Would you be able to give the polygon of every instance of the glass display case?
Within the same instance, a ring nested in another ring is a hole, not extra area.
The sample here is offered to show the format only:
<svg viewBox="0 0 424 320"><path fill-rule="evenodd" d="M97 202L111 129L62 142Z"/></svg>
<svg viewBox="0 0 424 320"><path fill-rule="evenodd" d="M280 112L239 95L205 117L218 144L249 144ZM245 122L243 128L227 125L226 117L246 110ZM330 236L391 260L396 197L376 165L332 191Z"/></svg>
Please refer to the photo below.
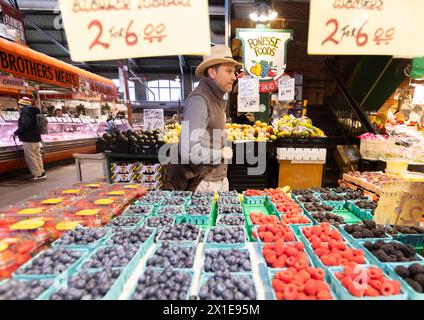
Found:
<svg viewBox="0 0 424 320"><path fill-rule="evenodd" d="M5 147L11 147L15 146L15 141L9 137L17 130L17 126L19 116L19 112L12 112L8 111L1 115L0 116L0 148ZM16 145L22 145L22 143L18 140L20 139L16 139Z"/></svg>
<svg viewBox="0 0 424 320"><path fill-rule="evenodd" d="M60 142L76 140L97 138L98 136L96 129L89 123L84 123L81 119L77 118L63 117L47 117L49 122L48 127L49 134L42 136L43 141L47 143L56 142Z"/></svg>

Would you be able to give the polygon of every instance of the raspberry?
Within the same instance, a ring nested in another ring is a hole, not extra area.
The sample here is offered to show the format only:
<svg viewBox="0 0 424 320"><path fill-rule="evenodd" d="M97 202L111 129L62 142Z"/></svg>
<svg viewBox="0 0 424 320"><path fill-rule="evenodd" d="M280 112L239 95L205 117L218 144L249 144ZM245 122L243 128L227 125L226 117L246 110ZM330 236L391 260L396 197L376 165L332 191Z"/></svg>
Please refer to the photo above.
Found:
<svg viewBox="0 0 424 320"><path fill-rule="evenodd" d="M295 270L301 270L306 269L309 265L308 260L301 259L303 260L299 260L295 263L294 267L297 269Z"/></svg>
<svg viewBox="0 0 424 320"><path fill-rule="evenodd" d="M274 250L275 243L274 245L271 243L265 243L263 247L263 252L266 250Z"/></svg>
<svg viewBox="0 0 424 320"><path fill-rule="evenodd" d="M304 269L303 269L298 272L298 276L301 278L302 278L303 283L304 283L310 279L311 279L311 275L307 272L306 268Z"/></svg>
<svg viewBox="0 0 424 320"><path fill-rule="evenodd" d="M279 275L279 279L286 283L290 283L292 279L292 274L287 272L287 270L284 271L286 272L281 272L280 277Z"/></svg>
<svg viewBox="0 0 424 320"><path fill-rule="evenodd" d="M353 260L355 262L359 264L364 264L365 262L365 258L362 256L358 256L360 255L356 256L355 256Z"/></svg>
<svg viewBox="0 0 424 320"><path fill-rule="evenodd" d="M272 242L273 240L273 234L270 232L268 231L263 233L263 239L262 237L263 242Z"/></svg>
<svg viewBox="0 0 424 320"><path fill-rule="evenodd" d="M312 234L311 227L307 227L303 229L302 228L302 233L303 233L305 237L309 239L310 238Z"/></svg>
<svg viewBox="0 0 424 320"><path fill-rule="evenodd" d="M288 255L286 256L292 257L290 256L294 257L298 255L298 251L295 247L291 246L286 246L284 252Z"/></svg>
<svg viewBox="0 0 424 320"><path fill-rule="evenodd" d="M368 286L366 290L365 288L364 294L365 296L369 296L373 297L380 296L380 292L371 286Z"/></svg>
<svg viewBox="0 0 424 320"><path fill-rule="evenodd" d="M324 234L321 234L320 238L322 242L329 242L331 239L328 235Z"/></svg>
<svg viewBox="0 0 424 320"><path fill-rule="evenodd" d="M392 285L394 289L393 294L397 295L401 293L401 285L399 281L393 280L389 282L392 284Z"/></svg>
<svg viewBox="0 0 424 320"><path fill-rule="evenodd" d="M286 264L286 260L285 256L281 256L272 264L273 268L283 268L285 265Z"/></svg>
<svg viewBox="0 0 424 320"><path fill-rule="evenodd" d="M321 247L321 243L323 243L319 240L315 240L311 243L311 247L314 249L320 248Z"/></svg>
<svg viewBox="0 0 424 320"><path fill-rule="evenodd" d="M294 266L296 262L296 258L294 257L288 257L286 261L286 265L289 267L293 267Z"/></svg>
<svg viewBox="0 0 424 320"><path fill-rule="evenodd" d="M383 284L381 280L370 280L369 279L368 284L371 286L375 289L379 291L380 293Z"/></svg>
<svg viewBox="0 0 424 320"><path fill-rule="evenodd" d="M287 242L291 242L295 240L293 232L290 231L290 232L285 233L284 236L284 241Z"/></svg>
<svg viewBox="0 0 424 320"><path fill-rule="evenodd" d="M381 269L374 267L370 267L368 270L368 276L369 278L374 280L377 279L381 279L384 275Z"/></svg>
<svg viewBox="0 0 424 320"><path fill-rule="evenodd" d="M347 286L347 289L352 296L359 297L363 297L364 295L364 290L362 289L357 289L354 283L353 282Z"/></svg>
<svg viewBox="0 0 424 320"><path fill-rule="evenodd" d="M299 281L295 280L297 281L292 281L291 284L295 285L297 289L297 292L304 292L305 288L305 287L302 281Z"/></svg>
<svg viewBox="0 0 424 320"><path fill-rule="evenodd" d="M316 288L315 281L313 280L309 280L305 283L304 288L304 290L307 295L309 296L316 295L317 291L317 286Z"/></svg>
<svg viewBox="0 0 424 320"><path fill-rule="evenodd" d="M323 254L324 256L325 250L322 248L318 248L314 250L314 253L319 257L321 257Z"/></svg>
<svg viewBox="0 0 424 320"><path fill-rule="evenodd" d="M318 269L312 268L312 271L307 270L310 274L312 279L319 280L323 280L325 276L325 274L324 270L320 269Z"/></svg>
<svg viewBox="0 0 424 320"><path fill-rule="evenodd" d="M384 296L389 296L394 295L395 289L391 281L385 281L382 286L380 290L381 294Z"/></svg>
<svg viewBox="0 0 424 320"><path fill-rule="evenodd" d="M277 243L274 243L274 249L272 249L276 252L277 256L281 256L285 251L285 247L282 245L277 245Z"/></svg>
<svg viewBox="0 0 424 320"><path fill-rule="evenodd" d="M284 298L283 297L283 293L281 292L276 292L276 296L277 300L283 300Z"/></svg>
<svg viewBox="0 0 424 320"><path fill-rule="evenodd" d="M272 285L275 291L278 292L282 292L284 290L285 284L284 282L278 279L274 278L272 281Z"/></svg>
<svg viewBox="0 0 424 320"><path fill-rule="evenodd" d="M299 292L296 296L295 300L309 300L309 298L305 293L301 292Z"/></svg>
<svg viewBox="0 0 424 320"><path fill-rule="evenodd" d="M349 248L348 249L342 252L342 256L349 261L352 261L354 257L353 251Z"/></svg>
<svg viewBox="0 0 424 320"><path fill-rule="evenodd" d="M301 242L296 242L295 245L296 249L300 251L304 251L305 248L303 243Z"/></svg>
<svg viewBox="0 0 424 320"><path fill-rule="evenodd" d="M264 257L267 263L270 264L274 263L275 262L277 258L275 252L273 251L269 251Z"/></svg>
<svg viewBox="0 0 424 320"><path fill-rule="evenodd" d="M283 291L283 296L284 300L294 300L297 294L297 290L296 286L292 284L287 284L289 285L286 285Z"/></svg>
<svg viewBox="0 0 424 320"><path fill-rule="evenodd" d="M326 283L324 281L320 280L316 280L315 283L316 287L318 292L324 291L328 291L328 287Z"/></svg>
<svg viewBox="0 0 424 320"><path fill-rule="evenodd" d="M317 299L320 300L332 300L332 297L329 291L327 290L322 290L317 293Z"/></svg>
<svg viewBox="0 0 424 320"><path fill-rule="evenodd" d="M347 248L346 244L344 242L340 241L338 242L337 242L336 246L334 247L340 251L345 251Z"/></svg>

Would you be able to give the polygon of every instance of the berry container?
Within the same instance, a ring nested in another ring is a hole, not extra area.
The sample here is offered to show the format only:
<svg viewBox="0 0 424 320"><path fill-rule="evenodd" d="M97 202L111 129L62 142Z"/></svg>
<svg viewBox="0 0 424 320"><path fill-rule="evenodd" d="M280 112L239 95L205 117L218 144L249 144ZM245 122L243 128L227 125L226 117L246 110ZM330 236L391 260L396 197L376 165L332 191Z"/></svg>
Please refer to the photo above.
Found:
<svg viewBox="0 0 424 320"><path fill-rule="evenodd" d="M66 278L74 274L81 263L82 263L89 253L88 250L80 249L72 249L71 251L78 251L82 253L81 257L68 267L68 269L63 272L59 274L20 274L15 271L13 274L13 278L20 280L42 280L60 278ZM33 261L41 256L45 252L41 252L38 254L29 261L23 265L16 271L23 270L28 267L32 265Z"/></svg>
<svg viewBox="0 0 424 320"><path fill-rule="evenodd" d="M172 244L177 245L192 245L196 246L200 242L201 230L200 228L199 228L197 236L195 240L180 240L182 241L174 240L166 240L160 239L161 236L164 231L164 228L162 228L158 234L156 241L157 244L161 244L166 241L167 241Z"/></svg>
<svg viewBox="0 0 424 320"><path fill-rule="evenodd" d="M359 241L359 246L360 244L361 248L365 253L370 262L378 266L385 271L388 270L389 265L397 266L399 265L403 265L405 264L405 262L397 262L399 263L387 262L382 262L369 251L364 245L366 241ZM415 256L417 260L415 261L410 261L413 262L420 262L424 261L424 259L421 255L417 254L415 254ZM382 240L385 242L393 242L402 243L396 240ZM406 262L407 263L411 263L410 262Z"/></svg>
<svg viewBox="0 0 424 320"><path fill-rule="evenodd" d="M195 272L194 267L195 262L199 252L198 246L189 245L185 244L174 244L176 245L172 245L172 247L187 248L194 248L193 265L189 268L185 268L169 267L176 271ZM154 256L159 249L163 246L163 243L161 243L156 245L154 244L152 245L156 247L151 252L145 261L144 266L144 268L149 268L153 270L163 270L167 268L165 267L159 267L147 266L147 261Z"/></svg>
<svg viewBox="0 0 424 320"><path fill-rule="evenodd" d="M237 248L241 248L245 247L246 243L247 241L248 243L247 235L245 230L243 227L244 237L244 241L239 243L220 243L208 242L208 237L210 233L218 228L221 228L234 229L238 227L230 227L224 226L222 227L212 227L207 229L204 237L204 241L205 249L216 249Z"/></svg>
<svg viewBox="0 0 424 320"><path fill-rule="evenodd" d="M391 264L390 263L386 271L387 273L390 277L391 278L400 282L402 287L406 292L409 300L424 300L424 293L420 293L416 291L401 277L396 273L395 268L399 265L395 264L393 265ZM413 262L409 263L404 264L405 267L408 267L409 265L415 263ZM424 261L420 261L422 262L414 262L424 266Z"/></svg>
<svg viewBox="0 0 424 320"><path fill-rule="evenodd" d="M96 249L100 246L101 246L109 239L112 234L112 229L108 228L101 228L99 229L104 229L106 230L106 234L101 238L87 245L79 245L75 244L71 245L65 245L61 243L61 239L60 238L54 242L52 244L52 248L58 248L60 247L71 250L81 250L79 249L91 251Z"/></svg>
<svg viewBox="0 0 424 320"><path fill-rule="evenodd" d="M42 300L43 296L49 295L55 290L53 285L52 285L48 288L35 299L36 300ZM47 282L47 284L51 284L50 283L54 284L53 280L51 279L44 279L39 281L43 282ZM9 280L10 279L6 280L0 281L0 287L6 284ZM29 280L25 280L21 279L22 280L14 279L20 282L29 282L33 281L33 279Z"/></svg>
<svg viewBox="0 0 424 320"><path fill-rule="evenodd" d="M195 282L194 273L191 271L185 271L181 270L177 271L178 270L173 270L173 272L182 272L188 274L191 278L191 280L188 292L187 293L185 301L186 300L192 300L192 298L191 294L193 290L193 285L194 287L196 280ZM136 281L129 294L125 298L125 300L132 300L138 284L138 281ZM163 271L159 269L147 268L146 268L143 273L143 275L146 269L151 269L156 272L158 272Z"/></svg>
<svg viewBox="0 0 424 320"><path fill-rule="evenodd" d="M362 219L358 218L357 216L353 214L349 211L345 209L337 209L332 211L333 214L340 216L343 218L346 224L353 224L362 222Z"/></svg>
<svg viewBox="0 0 424 320"><path fill-rule="evenodd" d="M373 220L373 210L371 209L362 209L357 206L354 202L348 201L347 200L345 207L356 216L360 219L364 221L365 220Z"/></svg>
<svg viewBox="0 0 424 320"><path fill-rule="evenodd" d="M186 210L184 205L167 205L165 206L159 206L154 214L154 216L164 216L173 215L171 216L185 215ZM168 208L173 210L173 213L171 214L164 214L163 208Z"/></svg>
<svg viewBox="0 0 424 320"><path fill-rule="evenodd" d="M217 218L216 222L216 226L245 226L246 220L246 219L244 215L221 215ZM237 225L228 224L224 221L222 221L228 217L239 217L243 218L243 220L241 224Z"/></svg>
<svg viewBox="0 0 424 320"><path fill-rule="evenodd" d="M271 289L271 299L269 300L278 300L276 296L275 292L272 286L272 280L273 280L276 273L280 271L282 271L287 268L279 269L273 269L269 268L268 271L268 278L267 280L269 285ZM333 291L329 281L328 280L326 275L326 277L326 278L322 280L327 284L327 286L328 290L332 298L332 300L337 300L337 297L334 291ZM325 270L324 269L325 274L327 275L327 271Z"/></svg>
<svg viewBox="0 0 424 320"><path fill-rule="evenodd" d="M265 198L266 197L265 194L261 196L246 196L245 192L243 192L243 203L249 205L260 205L264 204Z"/></svg>
<svg viewBox="0 0 424 320"><path fill-rule="evenodd" d="M169 197L183 197L187 199L191 198L193 193L190 191L178 191L174 190L170 195Z"/></svg>
<svg viewBox="0 0 424 320"><path fill-rule="evenodd" d="M350 243L356 245L361 245L361 241L362 243L367 241L374 242L378 240L392 240L392 237L386 233L385 232L386 237L384 238L362 238L358 239L354 238L351 234L344 230L344 225L340 225L339 230L343 237Z"/></svg>
<svg viewBox="0 0 424 320"><path fill-rule="evenodd" d="M251 272L243 272L245 273L239 272L241 273L230 273L233 277L245 279L246 282L249 281L253 284L256 300L258 299L258 292L257 286L255 282L255 280ZM197 297L199 297L200 291L202 287L206 284L209 279L210 278L214 276L214 274L208 273L203 273L200 279L198 291L197 293Z"/></svg>
<svg viewBox="0 0 424 320"><path fill-rule="evenodd" d="M132 204L125 209L122 214L125 215L132 215L134 214L139 215L139 213L133 213L130 209L131 206L146 207L146 213L141 213L144 215L149 216L153 215L153 214L155 210L154 205L141 205Z"/></svg>
<svg viewBox="0 0 424 320"><path fill-rule="evenodd" d="M286 226L293 232L294 237L294 241L287 242L287 243L300 241L300 237L299 237L294 230L293 226L289 225ZM259 226L254 226L252 229L252 235L255 234L257 234L258 230L257 232ZM254 239L260 244L258 245L263 246L264 243L267 243L265 242L263 242L258 236L257 239Z"/></svg>
<svg viewBox="0 0 424 320"><path fill-rule="evenodd" d="M314 264L310 256L307 252L305 247L304 253L305 252L306 254L308 259L309 265L310 267L314 267ZM282 270L287 268L288 267L278 268L274 268L267 265L265 258L264 258L267 269L272 270ZM261 243L260 246L260 253L263 257L263 248L265 244L266 243ZM284 244L287 245L294 245L297 243L295 242L288 242ZM302 241L297 241L300 242Z"/></svg>
<svg viewBox="0 0 424 320"><path fill-rule="evenodd" d="M332 267L327 270L329 276L331 287L332 289L340 300L407 300L407 294L401 285L401 294L389 296L365 297L358 297L352 296L336 277L335 273L344 271L344 267ZM376 267L373 265L361 265L361 268L367 269L371 267ZM384 276L390 278L386 272L382 269Z"/></svg>
<svg viewBox="0 0 424 320"><path fill-rule="evenodd" d="M394 236L393 234L393 239L398 241L402 243L411 245L415 247L422 247L424 244L424 234L403 234L398 231L397 232ZM390 225L391 230L394 230Z"/></svg>
<svg viewBox="0 0 424 320"><path fill-rule="evenodd" d="M325 204L330 206L337 210L339 209L343 209L346 201L345 200L341 201L326 201L321 198L321 195L318 196L318 197L320 201L321 201Z"/></svg>
<svg viewBox="0 0 424 320"><path fill-rule="evenodd" d="M204 263L206 259L206 252L221 252L222 250L223 249L212 248L206 249L206 247L201 256L201 261L200 265L202 266L202 274L210 275L215 273L213 272L208 271L210 272L205 271L204 267ZM248 246L244 246L244 247L234 249L248 254L249 254L249 258L252 263L252 258L250 252L247 247ZM230 272L233 273L244 273L247 271L238 271L236 272ZM229 249L233 249L235 248L227 248Z"/></svg>

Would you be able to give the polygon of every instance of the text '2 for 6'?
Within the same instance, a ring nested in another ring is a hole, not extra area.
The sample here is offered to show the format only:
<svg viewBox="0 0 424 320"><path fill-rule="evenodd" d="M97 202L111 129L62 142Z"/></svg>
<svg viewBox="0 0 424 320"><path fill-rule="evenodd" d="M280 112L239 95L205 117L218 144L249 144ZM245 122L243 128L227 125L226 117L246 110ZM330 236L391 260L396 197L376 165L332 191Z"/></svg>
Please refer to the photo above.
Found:
<svg viewBox="0 0 424 320"><path fill-rule="evenodd" d="M161 23L156 25L150 24L145 25L142 31L138 33L134 28L134 20L130 21L127 26L122 27L118 26L114 26L105 31L103 25L99 20L92 20L87 27L89 31L94 32L94 38L89 47L90 50L99 46L105 49L109 49L113 40L124 40L127 46L134 46L143 41L150 44L161 42L165 38L167 37L165 24Z"/></svg>

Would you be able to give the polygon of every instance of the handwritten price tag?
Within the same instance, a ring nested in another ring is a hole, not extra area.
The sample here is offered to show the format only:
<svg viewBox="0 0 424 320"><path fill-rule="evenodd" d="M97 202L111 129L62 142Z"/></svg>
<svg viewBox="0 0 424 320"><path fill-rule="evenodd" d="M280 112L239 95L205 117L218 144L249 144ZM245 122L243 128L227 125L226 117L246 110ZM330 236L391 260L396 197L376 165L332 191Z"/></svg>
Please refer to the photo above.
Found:
<svg viewBox="0 0 424 320"><path fill-rule="evenodd" d="M238 80L238 92L239 96L248 97L253 97L257 95L259 95L259 79L255 78L247 77L245 77Z"/></svg>
<svg viewBox="0 0 424 320"><path fill-rule="evenodd" d="M279 79L279 91L278 100L283 101L289 101L294 100L295 96L295 78L283 77Z"/></svg>
<svg viewBox="0 0 424 320"><path fill-rule="evenodd" d="M238 96L238 112L258 112L260 111L259 106L259 94L256 96L250 97L246 97Z"/></svg>
<svg viewBox="0 0 424 320"><path fill-rule="evenodd" d="M360 1L342 0L311 0L310 7L310 13L308 47L308 54L318 54L341 55L345 54L366 55L424 56L424 42L417 38L421 36L416 30L424 30L424 20L422 16L424 9L424 0L405 0L401 3L397 0Z"/></svg>
<svg viewBox="0 0 424 320"><path fill-rule="evenodd" d="M72 60L77 61L89 61L122 59L134 57L146 57L191 54L189 55L205 55L210 53L210 26L207 0L190 0L168 1L143 0L107 1L94 0L90 1L76 0L59 0L62 15Z"/></svg>
<svg viewBox="0 0 424 320"><path fill-rule="evenodd" d="M164 127L164 113L163 109L145 109L144 112L144 130L153 130L160 129Z"/></svg>

